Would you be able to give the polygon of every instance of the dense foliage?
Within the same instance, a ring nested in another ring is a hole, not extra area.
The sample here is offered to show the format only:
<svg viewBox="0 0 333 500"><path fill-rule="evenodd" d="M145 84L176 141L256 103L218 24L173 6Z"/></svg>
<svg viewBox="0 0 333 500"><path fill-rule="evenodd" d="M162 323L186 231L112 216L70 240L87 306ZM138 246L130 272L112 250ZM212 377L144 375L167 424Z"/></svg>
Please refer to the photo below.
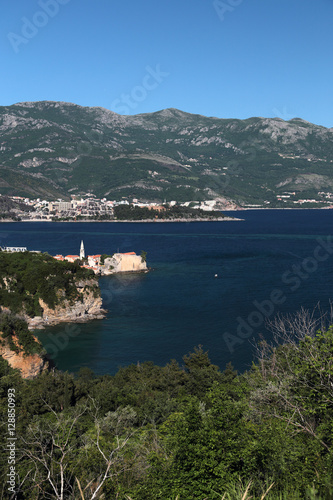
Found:
<svg viewBox="0 0 333 500"><path fill-rule="evenodd" d="M333 329L330 328L277 347L262 345L257 363L246 373L239 376L229 364L223 372L210 362L208 355L200 346L183 358L183 366L174 361L161 368L149 362L121 368L114 376L106 375L97 377L87 368L82 368L77 376L56 371L45 373L31 381L24 381L4 363L0 363L1 421L6 419L8 388L16 388L17 471L20 488L17 498L34 500L47 498L86 499L150 500L259 499L333 499L333 383ZM4 464L9 451L3 448L0 459ZM5 443L7 427L1 427L1 440ZM10 498L3 486L3 498ZM2 470L5 485L6 467Z"/></svg>
<svg viewBox="0 0 333 500"><path fill-rule="evenodd" d="M39 302L40 297L49 307L53 307L61 301L65 299L74 300L79 296L76 286L76 282L81 279L94 279L96 275L90 270L81 268L78 263L60 262L45 253L40 254L28 252L20 252L14 253L0 252L0 304L9 308L13 313L24 312L31 317L41 315L41 308Z"/></svg>
<svg viewBox="0 0 333 500"><path fill-rule="evenodd" d="M132 205L127 205L119 205L114 208L114 217L118 220L145 220L164 219L168 220L187 219L200 219L205 218L217 219L225 216L220 211L206 211L199 209L195 209L188 207L179 206L167 207L161 211L150 209L146 207L140 207Z"/></svg>

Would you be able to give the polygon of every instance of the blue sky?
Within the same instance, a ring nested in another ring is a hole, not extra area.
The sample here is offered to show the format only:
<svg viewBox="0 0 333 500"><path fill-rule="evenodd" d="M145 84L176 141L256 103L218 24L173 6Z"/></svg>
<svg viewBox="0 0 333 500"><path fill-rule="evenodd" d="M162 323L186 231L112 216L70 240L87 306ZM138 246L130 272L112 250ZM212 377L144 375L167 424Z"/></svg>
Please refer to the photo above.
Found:
<svg viewBox="0 0 333 500"><path fill-rule="evenodd" d="M23 101L54 100L71 102L85 106L100 106L124 114L151 112L170 107L189 112L224 118L244 118L256 116L291 118L296 116L327 127L333 127L333 68L332 59L333 37L333 0L158 0L28 0L16 0L3 7L0 23L2 76L0 84L0 106Z"/></svg>

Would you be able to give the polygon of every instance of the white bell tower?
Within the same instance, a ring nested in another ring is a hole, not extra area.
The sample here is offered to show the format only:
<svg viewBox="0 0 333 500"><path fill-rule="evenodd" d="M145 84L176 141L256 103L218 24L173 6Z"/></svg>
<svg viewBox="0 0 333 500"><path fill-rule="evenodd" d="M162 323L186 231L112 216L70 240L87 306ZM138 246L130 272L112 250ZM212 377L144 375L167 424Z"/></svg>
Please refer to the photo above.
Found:
<svg viewBox="0 0 333 500"><path fill-rule="evenodd" d="M80 259L84 259L85 257L85 251L84 247L83 240L81 240L80 253Z"/></svg>

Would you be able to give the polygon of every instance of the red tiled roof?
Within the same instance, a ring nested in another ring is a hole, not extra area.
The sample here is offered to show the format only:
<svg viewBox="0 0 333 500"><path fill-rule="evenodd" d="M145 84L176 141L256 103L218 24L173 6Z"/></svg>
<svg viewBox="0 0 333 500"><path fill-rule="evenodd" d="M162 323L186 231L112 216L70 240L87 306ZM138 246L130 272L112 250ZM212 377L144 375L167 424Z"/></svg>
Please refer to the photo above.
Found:
<svg viewBox="0 0 333 500"><path fill-rule="evenodd" d="M134 252L126 252L128 253L123 253L123 255L136 255L136 253Z"/></svg>

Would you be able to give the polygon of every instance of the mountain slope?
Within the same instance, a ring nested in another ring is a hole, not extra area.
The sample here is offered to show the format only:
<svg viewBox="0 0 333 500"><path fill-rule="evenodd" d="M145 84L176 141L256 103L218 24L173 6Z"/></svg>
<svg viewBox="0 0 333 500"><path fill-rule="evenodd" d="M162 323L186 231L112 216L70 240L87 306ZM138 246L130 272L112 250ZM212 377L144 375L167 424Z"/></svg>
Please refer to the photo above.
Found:
<svg viewBox="0 0 333 500"><path fill-rule="evenodd" d="M68 103L46 101L22 103L0 108L0 194L15 194L53 199L59 197L67 199L73 194L92 193L99 197L114 199L132 197L154 201L172 200L183 201L227 198L239 204L276 203L277 196L286 192L296 192L296 196L320 198L319 191L333 191L333 130L312 124L298 118L286 122L279 118L221 119L190 114L174 109L168 109L153 113L130 116L122 116L106 109L83 107Z"/></svg>

